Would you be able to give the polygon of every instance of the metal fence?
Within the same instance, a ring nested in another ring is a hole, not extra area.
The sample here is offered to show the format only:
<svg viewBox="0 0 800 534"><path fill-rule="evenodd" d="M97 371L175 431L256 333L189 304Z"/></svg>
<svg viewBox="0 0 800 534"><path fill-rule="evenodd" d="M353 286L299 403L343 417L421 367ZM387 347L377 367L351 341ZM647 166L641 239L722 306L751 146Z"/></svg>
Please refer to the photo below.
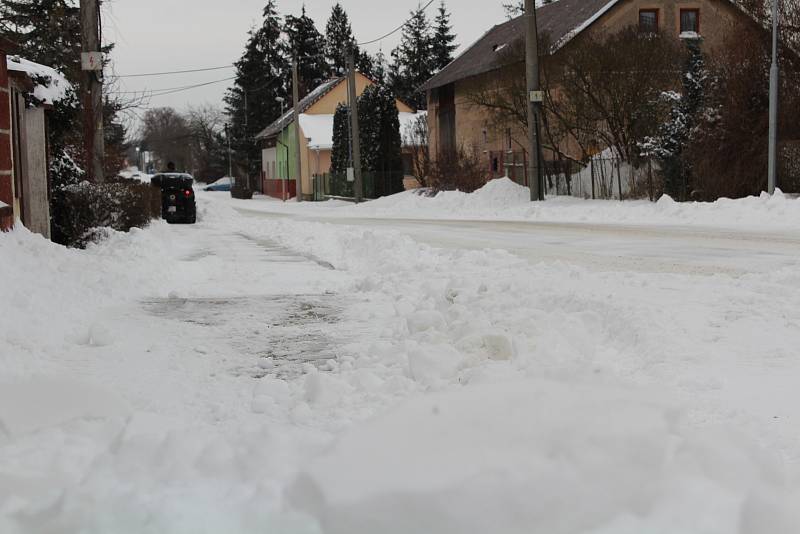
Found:
<svg viewBox="0 0 800 534"><path fill-rule="evenodd" d="M585 163L565 159L552 161L548 160L542 163L545 194L571 196L583 198L603 199L655 198L657 186L654 182L655 171L652 162L645 161L636 168L617 156L610 156L604 153L595 156ZM513 181L523 186L528 187L527 170L527 161L522 152L508 152L503 154L501 167L504 174L496 172L490 173L492 178L504 175Z"/></svg>
<svg viewBox="0 0 800 534"><path fill-rule="evenodd" d="M364 199L374 199L404 191L403 181L405 175L401 172L379 172L366 172L362 173L363 190L362 195ZM346 173L326 173L313 176L314 200L325 200L331 198L353 199L355 195L354 182L348 181Z"/></svg>

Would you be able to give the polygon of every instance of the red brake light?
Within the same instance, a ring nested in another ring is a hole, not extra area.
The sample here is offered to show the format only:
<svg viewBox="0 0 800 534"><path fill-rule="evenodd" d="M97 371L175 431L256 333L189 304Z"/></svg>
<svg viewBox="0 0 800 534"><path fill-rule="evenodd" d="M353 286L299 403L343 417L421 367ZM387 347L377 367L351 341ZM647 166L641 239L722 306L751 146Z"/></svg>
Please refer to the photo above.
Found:
<svg viewBox="0 0 800 534"><path fill-rule="evenodd" d="M191 190L185 190L184 193L186 197L191 197L193 193Z"/></svg>

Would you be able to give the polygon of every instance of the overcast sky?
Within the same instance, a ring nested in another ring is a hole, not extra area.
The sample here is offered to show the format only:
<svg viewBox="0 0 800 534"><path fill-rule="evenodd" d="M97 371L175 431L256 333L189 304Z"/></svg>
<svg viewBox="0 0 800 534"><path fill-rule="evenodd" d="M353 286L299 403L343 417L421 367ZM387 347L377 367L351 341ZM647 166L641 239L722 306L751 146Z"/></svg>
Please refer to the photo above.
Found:
<svg viewBox="0 0 800 534"><path fill-rule="evenodd" d="M104 40L117 43L112 56L113 67L117 74L134 74L222 66L237 60L242 53L249 29L258 23L266 0L112 0L103 3ZM340 0L351 20L356 38L361 41L372 40L392 30L408 17L409 11L417 6L417 0ZM505 19L500 0L447 0L458 43L463 46L471 44L493 25ZM233 69L200 73L144 78L125 78L120 81L122 91L137 91L179 87L222 79L233 75ZM219 104L229 81L217 84L151 99L149 106L171 106L182 110L186 106L206 103ZM313 18L322 33L335 0L306 0L305 4L309 16ZM277 5L281 14L299 14L303 1L278 0ZM398 43L399 33L382 42L365 47L374 54L381 46L387 55ZM431 18L436 15L437 1L427 11Z"/></svg>

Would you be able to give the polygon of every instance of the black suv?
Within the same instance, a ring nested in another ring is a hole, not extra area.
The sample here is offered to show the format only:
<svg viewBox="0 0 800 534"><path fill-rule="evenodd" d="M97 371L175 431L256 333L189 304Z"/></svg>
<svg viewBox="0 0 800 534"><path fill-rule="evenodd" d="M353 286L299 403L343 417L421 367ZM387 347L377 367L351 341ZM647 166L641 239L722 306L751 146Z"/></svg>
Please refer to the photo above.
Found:
<svg viewBox="0 0 800 534"><path fill-rule="evenodd" d="M196 201L193 186L194 180L191 175L180 173L163 173L155 176L151 179L151 184L155 187L159 187L161 191L162 207L162 218L169 223L179 223L194 224L196 220Z"/></svg>

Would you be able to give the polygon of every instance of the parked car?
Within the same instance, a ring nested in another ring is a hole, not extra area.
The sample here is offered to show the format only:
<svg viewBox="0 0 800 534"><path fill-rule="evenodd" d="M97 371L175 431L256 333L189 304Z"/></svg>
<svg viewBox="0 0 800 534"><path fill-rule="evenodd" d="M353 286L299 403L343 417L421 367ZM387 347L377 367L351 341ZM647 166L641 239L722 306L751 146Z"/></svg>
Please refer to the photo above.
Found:
<svg viewBox="0 0 800 534"><path fill-rule="evenodd" d="M224 177L220 179L209 185L204 188L205 191L229 192L232 187L232 179L229 177Z"/></svg>
<svg viewBox="0 0 800 534"><path fill-rule="evenodd" d="M196 220L196 200L193 188L194 180L191 175L179 173L163 173L155 176L151 179L151 184L155 187L159 187L161 191L162 207L162 218L171 224L178 223L194 224Z"/></svg>

